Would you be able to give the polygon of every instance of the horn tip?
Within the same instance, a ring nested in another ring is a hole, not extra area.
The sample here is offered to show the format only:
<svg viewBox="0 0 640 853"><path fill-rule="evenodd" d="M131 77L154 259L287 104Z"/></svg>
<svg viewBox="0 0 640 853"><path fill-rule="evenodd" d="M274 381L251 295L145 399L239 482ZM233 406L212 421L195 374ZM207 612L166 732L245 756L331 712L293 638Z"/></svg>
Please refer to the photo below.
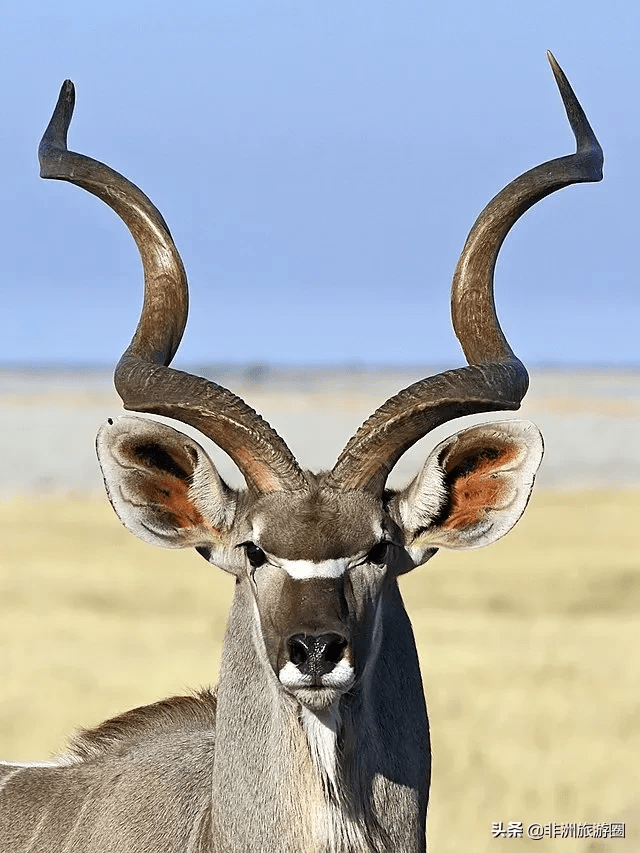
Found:
<svg viewBox="0 0 640 853"><path fill-rule="evenodd" d="M62 84L57 102L50 121L43 135L38 151L40 163L40 174L41 178L56 177L51 165L52 159L57 153L67 151L67 135L73 114L75 102L75 88L73 82L67 78Z"/></svg>
<svg viewBox="0 0 640 853"><path fill-rule="evenodd" d="M572 131L576 139L578 153L582 152L587 156L586 171L583 180L590 182L602 180L603 153L600 145L582 107L569 82L564 72L552 53L548 49L547 56L563 102Z"/></svg>
<svg viewBox="0 0 640 853"><path fill-rule="evenodd" d="M557 61L553 53L547 49L546 53L548 61L550 65L558 86L562 93L569 84L565 74L564 74L563 70Z"/></svg>

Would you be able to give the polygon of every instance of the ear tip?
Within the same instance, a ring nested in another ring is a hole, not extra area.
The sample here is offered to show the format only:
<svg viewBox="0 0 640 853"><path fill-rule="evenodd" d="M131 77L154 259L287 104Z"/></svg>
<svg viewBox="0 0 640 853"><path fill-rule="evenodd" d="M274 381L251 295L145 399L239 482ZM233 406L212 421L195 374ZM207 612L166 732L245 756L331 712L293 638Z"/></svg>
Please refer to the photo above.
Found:
<svg viewBox="0 0 640 853"><path fill-rule="evenodd" d="M518 423L521 427L521 434L526 441L531 454L539 456L538 465L542 459L545 449L544 437L538 426L533 422L526 420L518 420L513 423Z"/></svg>
<svg viewBox="0 0 640 853"><path fill-rule="evenodd" d="M543 434L537 425L530 420L517 418L507 418L503 420L484 424L479 424L478 427L486 427L495 429L500 432L510 434L515 438L523 440L527 447L529 454L542 458L545 447ZM471 431L477 427L471 427Z"/></svg>
<svg viewBox="0 0 640 853"><path fill-rule="evenodd" d="M114 419L109 418L101 424L96 435L95 444L99 460L101 456L101 449L105 442L107 434L114 425Z"/></svg>
<svg viewBox="0 0 640 853"><path fill-rule="evenodd" d="M98 434L108 430L109 428L114 426L116 419L112 418L113 417L109 417L99 426Z"/></svg>
<svg viewBox="0 0 640 853"><path fill-rule="evenodd" d="M108 433L123 433L137 434L141 436L152 434L160 429L182 437L183 433L157 421L151 418L137 416L125 414L107 418L98 429L98 438Z"/></svg>
<svg viewBox="0 0 640 853"><path fill-rule="evenodd" d="M108 417L100 426L96 435L96 447L99 459L101 450L112 438L116 434L122 431L121 429L123 420L143 420L141 419L134 419L121 416L114 417Z"/></svg>

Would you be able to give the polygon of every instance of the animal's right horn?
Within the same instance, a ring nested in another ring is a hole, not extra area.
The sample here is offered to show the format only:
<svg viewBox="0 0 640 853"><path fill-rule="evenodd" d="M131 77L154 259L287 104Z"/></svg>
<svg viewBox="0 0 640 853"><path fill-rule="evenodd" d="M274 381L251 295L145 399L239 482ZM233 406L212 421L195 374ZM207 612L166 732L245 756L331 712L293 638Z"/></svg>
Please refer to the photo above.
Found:
<svg viewBox="0 0 640 853"><path fill-rule="evenodd" d="M69 181L96 195L110 206L124 221L138 246L144 270L145 294L141 317L132 341L117 365L114 378L116 387L127 410L163 415L192 425L226 451L242 472L250 488L259 493L305 488L306 480L292 453L277 433L244 401L228 390L208 380L168 367L179 345L187 320L188 294L186 274L169 230L160 213L139 188L105 164L67 149L67 134L73 112L75 96L73 83L67 79L62 87L58 101L39 148L41 177Z"/></svg>

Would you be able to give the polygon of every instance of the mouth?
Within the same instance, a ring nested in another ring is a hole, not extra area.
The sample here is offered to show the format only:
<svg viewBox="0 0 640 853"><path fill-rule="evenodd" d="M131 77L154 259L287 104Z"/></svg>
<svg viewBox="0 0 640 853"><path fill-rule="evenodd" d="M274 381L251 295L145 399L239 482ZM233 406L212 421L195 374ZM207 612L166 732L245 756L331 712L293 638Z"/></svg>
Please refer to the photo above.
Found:
<svg viewBox="0 0 640 853"><path fill-rule="evenodd" d="M287 688L297 700L302 705L315 712L325 710L337 703L344 691L319 686L317 687L300 688L293 690Z"/></svg>
<svg viewBox="0 0 640 853"><path fill-rule="evenodd" d="M325 709L337 702L339 698L351 688L355 680L355 672L352 665L344 659L336 665L332 671L321 675L301 672L295 665L289 662L280 670L278 677L281 684L290 693L303 705L312 710L317 711Z"/></svg>

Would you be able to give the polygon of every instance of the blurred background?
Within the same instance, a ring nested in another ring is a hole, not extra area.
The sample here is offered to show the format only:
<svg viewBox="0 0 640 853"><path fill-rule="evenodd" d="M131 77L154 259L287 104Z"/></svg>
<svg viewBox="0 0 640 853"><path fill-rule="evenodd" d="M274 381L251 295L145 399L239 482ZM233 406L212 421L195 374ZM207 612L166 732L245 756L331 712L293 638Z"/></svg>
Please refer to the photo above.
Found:
<svg viewBox="0 0 640 853"><path fill-rule="evenodd" d="M541 161L573 151L572 137L544 54L550 47L567 73L606 151L604 183L572 187L541 202L516 225L501 253L495 284L499 314L508 337L531 371L531 390L519 415L537 422L548 446L532 502L515 532L489 549L463 554L444 554L404 579L403 587L418 639L433 732L434 776L429 825L430 852L491 851L506 843L532 850L535 842L491 839L492 822L603 822L626 816L629 835L640 823L629 810L640 800L637 756L640 750L640 348L637 331L640 295L635 268L638 119L640 7L630 2L610 3L606 15L585 2L449 4L370 2L112 3L91 8L77 2L19 4L10 0L3 9L1 157L6 165L0 231L4 266L0 369L0 756L23 760L43 758L62 747L69 732L141 703L214 682L232 581L193 553L165 552L141 544L120 528L104 497L92 446L99 423L121 409L110 372L133 332L141 301L139 262L131 237L109 209L77 188L37 178L36 150L64 78L74 79L78 96L69 147L106 161L140 185L163 211L183 256L191 282L191 317L176 364L210 376L243 396L277 428L306 467L329 467L358 425L389 395L430 372L462 363L449 320L449 280L467 232L482 207L511 178ZM473 418L435 432L403 458L393 484L408 482L435 443ZM238 485L239 477L223 454L207 445L225 478ZM576 841L542 839L536 850L578 849Z"/></svg>

